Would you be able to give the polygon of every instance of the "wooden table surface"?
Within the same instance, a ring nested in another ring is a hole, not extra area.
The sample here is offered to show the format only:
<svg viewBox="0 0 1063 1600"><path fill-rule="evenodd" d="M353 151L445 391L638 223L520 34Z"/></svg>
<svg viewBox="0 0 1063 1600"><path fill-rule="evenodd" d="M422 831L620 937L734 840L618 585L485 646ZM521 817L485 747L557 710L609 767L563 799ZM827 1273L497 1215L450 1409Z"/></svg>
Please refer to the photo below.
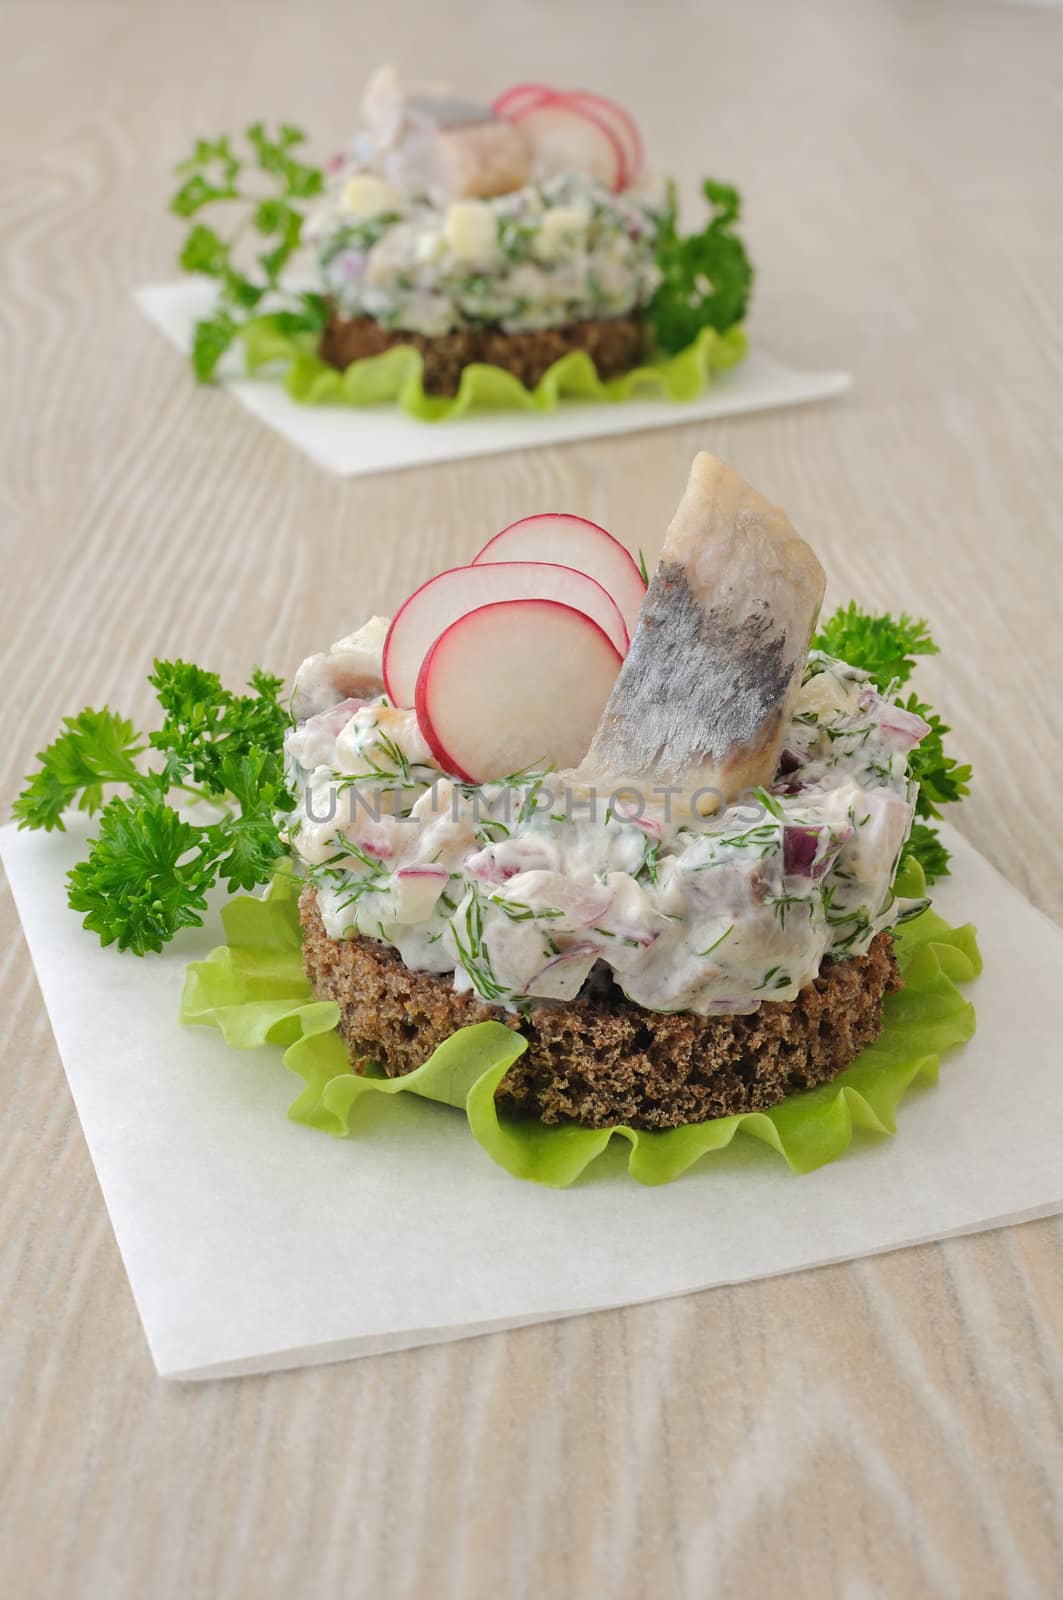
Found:
<svg viewBox="0 0 1063 1600"><path fill-rule="evenodd" d="M4 385L0 472L6 579L0 590L5 716L0 800L5 808L62 714L105 701L145 716L150 657L180 652L239 680L257 660L283 671L523 513L570 507L654 554L696 448L707 445L788 509L829 570L830 597L926 612L942 649L918 674L978 775L958 825L1034 903L1063 915L1058 816L1060 645L1059 15L1040 6L894 3L584 5L559 0L378 6L8 0L0 59ZM1060 1576L1063 1235L1053 1220L767 1282L336 1367L188 1387L155 1378L6 886L2 948L0 1592L18 1597L545 1596L1058 1595ZM193 138L264 116L302 122L322 156L351 133L362 77L382 57L479 93L537 76L600 87L638 110L656 164L692 185L706 170L742 184L759 279L752 335L792 363L852 368L854 391L835 403L344 482L323 474L219 393L197 389L181 360L134 312L131 287L171 276L179 228L165 213L170 168Z"/></svg>

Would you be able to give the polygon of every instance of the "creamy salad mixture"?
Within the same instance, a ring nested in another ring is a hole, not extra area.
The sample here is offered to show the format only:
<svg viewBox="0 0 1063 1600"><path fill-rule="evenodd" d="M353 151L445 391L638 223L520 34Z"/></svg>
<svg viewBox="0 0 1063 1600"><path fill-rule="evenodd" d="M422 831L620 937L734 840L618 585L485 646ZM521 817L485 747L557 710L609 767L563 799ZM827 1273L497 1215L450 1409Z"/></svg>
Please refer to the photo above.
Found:
<svg viewBox="0 0 1063 1600"><path fill-rule="evenodd" d="M536 330L579 320L619 317L647 304L661 279L655 253L662 212L648 198L630 191L617 195L590 177L567 173L488 199L462 199L442 208L422 195L403 193L375 173L362 173L346 179L309 223L303 237L315 249L325 286L343 315L370 317L385 328L438 336L456 329L497 325L507 332Z"/></svg>
<svg viewBox="0 0 1063 1600"><path fill-rule="evenodd" d="M916 908L891 892L898 857L911 826L916 787L907 775L907 755L927 725L878 694L860 670L813 651L773 784L711 817L669 816L664 795L574 793L554 774L529 772L479 787L454 782L438 770L411 710L395 709L384 696L345 699L320 710L320 670L315 711L287 736L288 777L298 802L291 824L291 846L314 884L326 930L335 938L363 935L391 943L409 968L453 975L454 989L513 1010L533 1000L573 1000L594 972L610 974L629 999L649 1009L710 1014L752 1014L763 1000L788 1000L817 975L823 959L864 954L876 934Z"/></svg>

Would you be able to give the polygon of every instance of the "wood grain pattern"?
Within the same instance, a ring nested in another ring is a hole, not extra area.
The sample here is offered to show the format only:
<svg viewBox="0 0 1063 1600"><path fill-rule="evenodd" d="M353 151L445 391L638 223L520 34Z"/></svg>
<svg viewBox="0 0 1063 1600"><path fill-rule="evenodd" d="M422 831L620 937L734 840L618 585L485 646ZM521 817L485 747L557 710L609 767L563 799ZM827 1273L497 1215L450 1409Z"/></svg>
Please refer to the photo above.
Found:
<svg viewBox="0 0 1063 1600"><path fill-rule="evenodd" d="M696 448L707 444L785 506L830 573L830 596L927 612L943 649L919 674L978 773L960 826L1036 905L1063 915L1058 833L1060 636L1059 15L1041 8L880 0L608 6L550 0L363 8L349 3L125 5L94 0L8 0L0 65L4 401L0 477L5 562L0 615L6 705L0 796L6 809L31 758L66 711L105 700L146 713L149 658L177 651L238 678L258 659L283 671L519 514L554 506L587 514L653 555ZM0 1591L41 1600L368 1594L387 1596L1036 1596L1057 1593L1062 1560L1063 1233L1053 1220L774 1281L332 1368L193 1387L158 1383L150 1363L5 885L0 891L2 1010ZM659 166L680 174L689 200L703 170L741 180L759 277L754 335L789 360L854 369L852 396L829 405L347 482L322 475L218 393L196 390L180 360L135 315L130 287L169 275L178 231L164 213L168 169L196 134L283 114L315 130L321 154L347 138L364 69L383 57L476 91L538 76L598 85L639 109Z"/></svg>

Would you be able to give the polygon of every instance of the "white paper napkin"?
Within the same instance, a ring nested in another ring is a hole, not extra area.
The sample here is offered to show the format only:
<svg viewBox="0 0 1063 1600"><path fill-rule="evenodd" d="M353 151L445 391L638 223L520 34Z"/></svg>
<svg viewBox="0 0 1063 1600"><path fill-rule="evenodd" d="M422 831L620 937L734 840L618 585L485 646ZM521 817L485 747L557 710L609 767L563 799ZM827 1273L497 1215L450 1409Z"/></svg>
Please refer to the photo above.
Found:
<svg viewBox="0 0 1063 1600"><path fill-rule="evenodd" d="M840 394L852 381L846 372L798 372L755 348L743 363L708 386L702 397L684 405L650 397L619 404L567 401L552 413L482 413L435 425L416 421L394 405L368 408L302 406L293 401L277 379L228 379L226 387L244 407L327 470L346 476L677 424L817 400ZM182 282L142 287L133 292L140 311L180 349L187 352L195 322L211 311L215 292L210 281L190 278Z"/></svg>
<svg viewBox="0 0 1063 1600"><path fill-rule="evenodd" d="M100 948L65 905L64 874L83 848L84 823L64 837L0 831L0 845L60 1050L156 1365L163 1376L197 1378L266 1370L391 1350L791 1271L1063 1210L1063 1089L1055 998L1063 965L1063 933L1020 897L972 848L948 831L955 872L936 898L944 916L977 923L987 971L971 990L979 1014L976 1039L945 1059L939 1087L913 1090L902 1105L895 1139L858 1136L845 1158L799 1178L769 1149L745 1138L668 1187L643 1189L607 1157L570 1191L552 1191L507 1176L474 1144L460 1112L408 1096L360 1101L352 1139L340 1141L288 1122L284 1112L300 1087L275 1050L234 1052L212 1031L181 1028L176 1017L185 963L220 942L219 925L185 935L165 955L142 960Z"/></svg>

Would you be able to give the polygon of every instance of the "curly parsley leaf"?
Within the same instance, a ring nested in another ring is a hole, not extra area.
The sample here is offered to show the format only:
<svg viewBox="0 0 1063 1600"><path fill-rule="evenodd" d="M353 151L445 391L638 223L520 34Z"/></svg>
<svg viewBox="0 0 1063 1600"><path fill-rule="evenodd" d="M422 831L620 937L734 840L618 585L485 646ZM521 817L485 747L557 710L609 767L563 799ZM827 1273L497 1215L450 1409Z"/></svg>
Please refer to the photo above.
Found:
<svg viewBox="0 0 1063 1600"><path fill-rule="evenodd" d="M214 317L199 321L194 330L191 356L194 373L199 381L206 382L211 379L220 361L233 342L238 331L238 324L227 313L220 313Z"/></svg>
<svg viewBox="0 0 1063 1600"><path fill-rule="evenodd" d="M922 717L929 725L930 730L909 755L909 771L920 785L916 813L922 817L939 818L941 805L957 802L968 794L972 770L970 764L960 763L944 749L944 738L951 730L931 708L912 693L903 704L905 709Z"/></svg>
<svg viewBox="0 0 1063 1600"><path fill-rule="evenodd" d="M904 612L898 619L887 614L875 615L864 612L852 600L848 606L839 608L822 626L814 642L816 647L869 673L880 692L886 693L893 684L899 687L907 683L916 664L916 657L938 653L938 648L931 638L925 619L913 620Z"/></svg>
<svg viewBox="0 0 1063 1600"><path fill-rule="evenodd" d="M279 751L253 749L239 757L228 757L219 772L228 792L241 807L210 830L211 842L217 853L217 874L231 892L250 889L270 879L278 859L284 852L277 828L276 813L291 811L293 803L283 783L283 771Z"/></svg>
<svg viewBox="0 0 1063 1600"><path fill-rule="evenodd" d="M14 803L13 811L20 827L64 831L62 812L74 806L93 814L102 804L104 784L130 782L137 776L136 757L145 749L131 722L105 707L99 711L87 708L75 717L64 718L63 732L36 757L40 765Z"/></svg>
<svg viewBox="0 0 1063 1600"><path fill-rule="evenodd" d="M283 739L291 717L281 702L282 679L256 669L245 694L227 691L217 674L179 660L156 661L150 679L163 714L162 727L145 738L117 713L87 709L64 722L64 731L38 758L41 767L28 780L13 809L21 827L63 828L62 811L75 803L92 813L103 804L105 785L120 785L129 792L107 802L87 855L68 875L68 901L102 942L141 954L158 950L182 927L202 923L207 891L219 879L233 892L267 882L283 849L278 819L294 805L283 783ZM204 821L181 815L171 799L211 803ZM136 759L150 749L163 755L163 766L143 772Z"/></svg>
<svg viewBox="0 0 1063 1600"><path fill-rule="evenodd" d="M179 258L179 263L186 272L197 272L216 277L222 275L228 259L228 248L224 240L211 228L203 224L196 224L187 236Z"/></svg>
<svg viewBox="0 0 1063 1600"><path fill-rule="evenodd" d="M182 927L202 924L207 892L215 876L210 856L203 848L203 830L184 820L166 802L114 798L101 813L99 836L91 843L87 859L68 874L68 902L73 910L84 913L83 926L96 933L104 946L114 943L139 955L158 950Z"/></svg>
<svg viewBox="0 0 1063 1600"><path fill-rule="evenodd" d="M950 853L941 843L936 830L923 822L915 822L902 854L902 862L913 857L920 862L928 885L949 874Z"/></svg>
<svg viewBox="0 0 1063 1600"><path fill-rule="evenodd" d="M217 674L179 660L169 662L156 661L149 679L164 713L163 726L148 737L152 748L166 753L166 771L172 779L189 777L213 796L234 793L231 780L243 758L268 754L279 764L284 733L291 720L280 698L284 680L257 669L252 676L249 694L238 695L224 689ZM279 777L280 765L270 777Z"/></svg>
<svg viewBox="0 0 1063 1600"><path fill-rule="evenodd" d="M183 269L216 278L219 292L217 311L197 324L193 337L192 366L199 381L209 382L249 316L269 293L286 301L281 310L289 334L323 327L326 311L323 296L304 292L286 294L281 288L281 274L300 244L303 219L302 203L324 192L323 172L294 153L307 137L292 124L283 124L272 134L264 123L254 123L245 130L243 153L230 137L197 140L190 155L175 170L182 180L170 203L170 210L182 218L198 217L205 207L221 205L236 219L228 232L197 219L186 236L178 258ZM253 270L246 270L237 259L238 244L250 227L272 246L256 255Z"/></svg>
<svg viewBox="0 0 1063 1600"><path fill-rule="evenodd" d="M813 646L868 672L878 691L888 695L908 683L919 657L939 653L925 620L864 612L852 601L823 622L813 641ZM957 802L969 793L972 766L958 761L945 749L944 738L951 730L932 709L913 693L898 704L927 721L930 730L908 756L909 772L919 786L915 815L923 819L940 818L942 805ZM901 862L912 856L920 862L929 884L948 874L949 854L934 829L925 822L916 822L902 853Z"/></svg>
<svg viewBox="0 0 1063 1600"><path fill-rule="evenodd" d="M741 215L741 197L734 187L707 179L701 187L710 209L710 220L700 232L684 236L678 232L678 196L675 184L669 182L666 207L658 234L657 261L663 278L649 305L647 315L658 348L673 354L691 345L705 326L723 332L743 320L752 290L754 271L743 243L734 228Z"/></svg>

